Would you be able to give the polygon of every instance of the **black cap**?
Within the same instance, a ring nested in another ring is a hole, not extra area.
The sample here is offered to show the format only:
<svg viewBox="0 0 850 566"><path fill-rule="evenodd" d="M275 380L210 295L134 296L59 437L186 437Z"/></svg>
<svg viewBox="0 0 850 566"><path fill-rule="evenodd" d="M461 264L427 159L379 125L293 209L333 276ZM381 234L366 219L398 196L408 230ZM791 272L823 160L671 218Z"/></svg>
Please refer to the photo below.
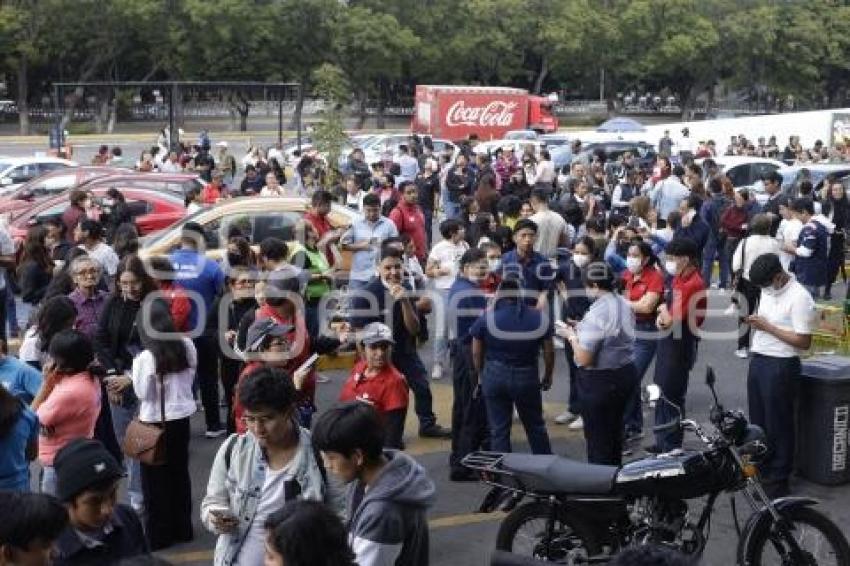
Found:
<svg viewBox="0 0 850 566"><path fill-rule="evenodd" d="M766 253L759 256L752 264L749 271L749 279L752 284L758 287L765 287L771 284L775 276L783 271L783 269L778 255L773 253Z"/></svg>
<svg viewBox="0 0 850 566"><path fill-rule="evenodd" d="M266 337L271 336L278 337L287 335L295 328L289 324L280 324L270 318L254 321L247 331L246 350L252 352L258 351Z"/></svg>
<svg viewBox="0 0 850 566"><path fill-rule="evenodd" d="M123 467L119 464L102 443L96 440L79 438L71 441L58 451L54 460L54 467L57 479L57 497L63 501L69 501L93 485L100 484L106 481L119 479L125 476Z"/></svg>

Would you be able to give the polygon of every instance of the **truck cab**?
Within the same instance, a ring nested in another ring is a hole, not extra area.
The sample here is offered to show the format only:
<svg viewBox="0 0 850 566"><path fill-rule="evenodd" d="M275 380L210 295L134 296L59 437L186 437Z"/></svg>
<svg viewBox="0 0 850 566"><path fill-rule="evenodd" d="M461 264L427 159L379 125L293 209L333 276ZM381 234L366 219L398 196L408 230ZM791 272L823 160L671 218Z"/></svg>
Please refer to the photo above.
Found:
<svg viewBox="0 0 850 566"><path fill-rule="evenodd" d="M528 128L543 133L551 133L558 131L559 122L553 111L553 102L549 97L528 95Z"/></svg>

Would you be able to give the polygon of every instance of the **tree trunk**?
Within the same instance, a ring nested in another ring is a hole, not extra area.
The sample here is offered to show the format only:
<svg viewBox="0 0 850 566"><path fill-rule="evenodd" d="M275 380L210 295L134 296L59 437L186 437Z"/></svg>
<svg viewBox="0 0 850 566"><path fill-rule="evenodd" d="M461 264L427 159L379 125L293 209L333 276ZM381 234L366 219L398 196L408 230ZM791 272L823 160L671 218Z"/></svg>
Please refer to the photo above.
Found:
<svg viewBox="0 0 850 566"><path fill-rule="evenodd" d="M543 84L545 80L549 73L549 65L548 56L544 54L542 57L540 68L533 86L533 94L541 94Z"/></svg>
<svg viewBox="0 0 850 566"><path fill-rule="evenodd" d="M107 122L107 133L111 134L113 133L118 122L118 99L117 94L111 100L109 110L109 116Z"/></svg>
<svg viewBox="0 0 850 566"><path fill-rule="evenodd" d="M303 124L302 116L303 108L307 90L309 87L309 72L305 72L301 78L301 85L298 90L298 94L294 111L289 127L290 130L297 130L299 123Z"/></svg>
<svg viewBox="0 0 850 566"><path fill-rule="evenodd" d="M356 121L355 129L361 130L360 129L364 128L367 118L367 95L365 89L359 89L357 94L358 112L357 123Z"/></svg>
<svg viewBox="0 0 850 566"><path fill-rule="evenodd" d="M21 53L17 70L18 90L18 97L17 104L19 116L19 131L21 135L30 135L30 122L28 113L29 109L28 104L28 62L25 54Z"/></svg>
<svg viewBox="0 0 850 566"><path fill-rule="evenodd" d="M241 132L247 131L247 121L250 109L250 105L246 103L238 108L239 116L239 128Z"/></svg>

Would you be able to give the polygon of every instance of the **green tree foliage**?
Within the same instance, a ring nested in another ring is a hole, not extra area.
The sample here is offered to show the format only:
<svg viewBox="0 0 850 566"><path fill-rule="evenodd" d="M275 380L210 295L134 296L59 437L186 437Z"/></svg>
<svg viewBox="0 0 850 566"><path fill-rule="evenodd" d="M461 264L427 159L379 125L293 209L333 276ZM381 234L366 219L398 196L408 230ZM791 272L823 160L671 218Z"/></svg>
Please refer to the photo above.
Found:
<svg viewBox="0 0 850 566"><path fill-rule="evenodd" d="M414 85L447 83L519 86L538 92L565 89L585 97L595 97L601 83L608 98L628 90L673 91L685 109L717 87L820 103L844 97L850 72L850 6L833 0L787 1L763 0L119 0L5 0L0 3L0 68L21 108L50 95L53 81L148 80L299 81L305 95L313 90L314 71L327 63L343 71L353 99L364 112L366 101L377 101L379 110L388 98L411 95ZM243 101L235 100L241 114L248 111Z"/></svg>
<svg viewBox="0 0 850 566"><path fill-rule="evenodd" d="M332 186L336 183L338 174L336 165L339 161L344 146L348 138L345 131L342 112L344 107L350 100L350 86L343 70L335 65L324 63L313 72L312 82L315 86L314 93L323 100L326 105L320 116L320 121L314 126L313 137L317 150L328 156L328 163L332 164L329 174L324 181L327 186Z"/></svg>

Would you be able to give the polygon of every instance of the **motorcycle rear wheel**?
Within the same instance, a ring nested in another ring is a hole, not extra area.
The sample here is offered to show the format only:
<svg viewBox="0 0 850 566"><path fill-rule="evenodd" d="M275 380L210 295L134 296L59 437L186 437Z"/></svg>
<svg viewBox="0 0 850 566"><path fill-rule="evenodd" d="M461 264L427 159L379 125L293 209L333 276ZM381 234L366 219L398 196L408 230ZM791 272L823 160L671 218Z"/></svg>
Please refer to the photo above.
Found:
<svg viewBox="0 0 850 566"><path fill-rule="evenodd" d="M558 512L555 520L554 531L551 541L547 541L547 527L551 511L551 505L543 501L536 501L519 506L505 518L500 526L496 542L497 549L524 556L559 564L583 564L582 559L601 553L601 548L593 533L583 525L581 518L571 514L567 516L562 512Z"/></svg>
<svg viewBox="0 0 850 566"><path fill-rule="evenodd" d="M781 512L782 516L793 525L792 535L800 547L807 555L808 560L806 564L795 564L791 558L784 562L774 545L778 544L783 548L787 548L787 543L772 532L773 522L764 521L751 536L752 543L745 553L746 563L750 566L824 566L850 566L850 546L839 528L826 516L808 507L797 507Z"/></svg>

